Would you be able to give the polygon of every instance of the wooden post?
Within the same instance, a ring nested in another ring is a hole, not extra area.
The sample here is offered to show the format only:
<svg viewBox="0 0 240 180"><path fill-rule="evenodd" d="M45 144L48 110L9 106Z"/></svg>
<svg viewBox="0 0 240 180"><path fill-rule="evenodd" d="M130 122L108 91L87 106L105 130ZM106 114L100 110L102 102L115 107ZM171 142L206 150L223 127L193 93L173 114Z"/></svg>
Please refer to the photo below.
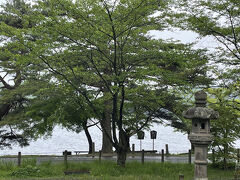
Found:
<svg viewBox="0 0 240 180"><path fill-rule="evenodd" d="M102 150L100 150L99 153L99 163L101 163L102 154Z"/></svg>
<svg viewBox="0 0 240 180"><path fill-rule="evenodd" d="M166 155L169 155L169 151L168 144L165 145L166 149Z"/></svg>
<svg viewBox="0 0 240 180"><path fill-rule="evenodd" d="M191 150L194 154L194 146L191 142Z"/></svg>
<svg viewBox="0 0 240 180"><path fill-rule="evenodd" d="M140 138L140 151L142 148L142 142Z"/></svg>
<svg viewBox="0 0 240 180"><path fill-rule="evenodd" d="M189 149L188 156L188 161L190 165L191 163L191 156L192 152L191 154L191 149Z"/></svg>
<svg viewBox="0 0 240 180"><path fill-rule="evenodd" d="M20 168L21 164L21 152L18 152L18 165Z"/></svg>
<svg viewBox="0 0 240 180"><path fill-rule="evenodd" d="M153 140L153 152L154 150L154 138Z"/></svg>
<svg viewBox="0 0 240 180"><path fill-rule="evenodd" d="M161 158L161 162L164 162L164 149L162 149Z"/></svg>
<svg viewBox="0 0 240 180"><path fill-rule="evenodd" d="M237 161L239 164L240 158L240 149L238 147L237 152Z"/></svg>
<svg viewBox="0 0 240 180"><path fill-rule="evenodd" d="M95 144L96 143L92 142L92 158L94 158L95 150Z"/></svg>
<svg viewBox="0 0 240 180"><path fill-rule="evenodd" d="M132 144L132 157L134 157L135 151L135 144Z"/></svg>
<svg viewBox="0 0 240 180"><path fill-rule="evenodd" d="M179 180L184 180L184 175L180 174L179 176Z"/></svg>
<svg viewBox="0 0 240 180"><path fill-rule="evenodd" d="M142 153L141 160L142 164L144 164L144 149L142 149Z"/></svg>
<svg viewBox="0 0 240 180"><path fill-rule="evenodd" d="M212 164L215 164L215 149L212 149Z"/></svg>
<svg viewBox="0 0 240 180"><path fill-rule="evenodd" d="M66 170L68 168L67 157L67 150L65 150L64 153L64 163Z"/></svg>

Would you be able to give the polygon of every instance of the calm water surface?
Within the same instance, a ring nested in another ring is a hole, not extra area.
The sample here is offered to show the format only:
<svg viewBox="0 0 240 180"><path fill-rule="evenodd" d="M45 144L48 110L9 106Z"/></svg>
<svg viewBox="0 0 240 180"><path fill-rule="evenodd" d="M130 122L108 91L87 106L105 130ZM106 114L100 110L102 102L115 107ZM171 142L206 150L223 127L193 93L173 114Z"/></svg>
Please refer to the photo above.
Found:
<svg viewBox="0 0 240 180"><path fill-rule="evenodd" d="M60 155L65 150L73 151L78 150L88 150L88 145L86 137L83 131L79 134L71 132L58 126L54 128L52 137L48 139L39 139L36 141L30 143L30 146L24 147L15 146L11 149L4 149L0 151L0 155L16 155L20 150L23 155L31 155L29 154L36 155ZM154 142L154 149L158 151L165 148L165 144L168 144L170 153L178 153L187 152L190 148L190 144L187 138L187 135L179 132L175 132L173 128L166 126L160 125L156 125L150 129L157 131L157 138ZM96 147L97 152L101 147L101 131L95 127L89 129ZM153 141L150 137L150 132L145 131L145 138L142 142L142 149L148 150L152 150L153 146ZM135 150L140 150L140 142L135 135L130 140L131 144L135 143ZM236 147L240 147L240 141L237 140Z"/></svg>

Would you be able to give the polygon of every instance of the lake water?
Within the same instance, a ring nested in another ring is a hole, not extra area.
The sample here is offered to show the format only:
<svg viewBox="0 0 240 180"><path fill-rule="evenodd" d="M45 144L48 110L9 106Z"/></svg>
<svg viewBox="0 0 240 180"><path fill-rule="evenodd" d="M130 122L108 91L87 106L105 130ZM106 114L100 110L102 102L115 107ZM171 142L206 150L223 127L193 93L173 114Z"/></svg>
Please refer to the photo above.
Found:
<svg viewBox="0 0 240 180"><path fill-rule="evenodd" d="M30 146L24 147L15 146L11 149L4 149L0 151L0 155L16 155L20 150L23 155L60 155L65 150L71 151L82 150L88 150L88 145L86 137L83 131L79 134L71 132L58 126L54 128L52 137L48 139L39 139L36 141L30 143ZM165 149L165 144L168 144L170 153L180 153L187 152L190 147L190 143L188 139L187 140L187 135L179 132L175 132L173 128L171 127L160 125L155 125L151 130L157 131L157 138L154 142L154 149L161 152L161 149ZM95 127L89 129L97 151L101 149L101 131ZM142 149L148 150L152 150L153 146L153 141L150 137L150 132L145 132L145 137L142 141ZM140 150L140 142L135 135L130 140L130 144L135 144L135 150ZM235 147L240 147L240 143L238 140Z"/></svg>

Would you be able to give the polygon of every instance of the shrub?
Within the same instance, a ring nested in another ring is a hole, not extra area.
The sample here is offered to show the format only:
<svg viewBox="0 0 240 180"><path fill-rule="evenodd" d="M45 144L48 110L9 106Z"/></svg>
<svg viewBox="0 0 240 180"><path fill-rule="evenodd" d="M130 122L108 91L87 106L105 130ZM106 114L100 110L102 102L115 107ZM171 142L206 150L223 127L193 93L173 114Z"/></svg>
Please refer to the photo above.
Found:
<svg viewBox="0 0 240 180"><path fill-rule="evenodd" d="M30 176L39 177L41 176L41 172L39 168L35 166L27 165L27 166L19 168L16 170L14 170L11 174L11 176L18 177L23 177Z"/></svg>

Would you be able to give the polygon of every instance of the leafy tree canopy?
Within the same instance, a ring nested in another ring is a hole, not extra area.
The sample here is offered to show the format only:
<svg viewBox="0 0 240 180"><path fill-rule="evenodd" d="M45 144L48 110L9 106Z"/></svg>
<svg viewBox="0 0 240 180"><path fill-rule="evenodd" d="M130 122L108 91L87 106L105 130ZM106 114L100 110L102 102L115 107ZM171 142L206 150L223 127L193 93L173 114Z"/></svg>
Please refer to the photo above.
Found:
<svg viewBox="0 0 240 180"><path fill-rule="evenodd" d="M180 0L176 2L178 2L178 8L182 16L178 16L180 20L178 26L184 29L191 30L198 33L203 37L209 36L214 37L218 44L216 48L216 52L214 54L215 58L214 63L218 63L223 64L224 68L221 68L222 72L228 70L228 76L235 80L239 79L240 52L240 36L239 38L240 30L240 15L239 17L240 9L240 2L237 0L213 0L215 1L207 0L196 0L192 1Z"/></svg>
<svg viewBox="0 0 240 180"><path fill-rule="evenodd" d="M71 92L77 95L72 97L82 101L72 100L67 96L69 104L62 107L66 109L77 104L91 110L96 118L102 122L105 118L107 109L111 116L111 128L113 137L109 137L118 154L118 164L124 165L130 136L150 124L161 107L177 113L174 105L180 101L179 92L210 82L206 75L208 58L203 50L194 50L191 45L185 45L180 43L153 39L149 34L149 30L162 30L170 25L171 21L169 17L169 5L166 1L144 0L117 0L113 1L87 0L83 1L57 0L38 1L32 8L31 15L22 16L24 22L28 22L24 28L18 29L3 21L1 23L1 29L5 37L14 39L17 47L21 47L26 51L25 56L20 56L17 63L24 67L28 66L30 72L37 72L37 78L42 79L46 78L57 87L71 87ZM49 105L44 103L39 95L32 113L36 117L43 112L47 114L52 107L52 101L48 101ZM35 26L29 26L31 20ZM64 116L71 118L69 113ZM43 111L35 112L39 108ZM101 128L106 131L105 125ZM120 136L116 135L118 129ZM38 106L38 100L40 100L40 106ZM53 96L53 103L56 96Z"/></svg>

